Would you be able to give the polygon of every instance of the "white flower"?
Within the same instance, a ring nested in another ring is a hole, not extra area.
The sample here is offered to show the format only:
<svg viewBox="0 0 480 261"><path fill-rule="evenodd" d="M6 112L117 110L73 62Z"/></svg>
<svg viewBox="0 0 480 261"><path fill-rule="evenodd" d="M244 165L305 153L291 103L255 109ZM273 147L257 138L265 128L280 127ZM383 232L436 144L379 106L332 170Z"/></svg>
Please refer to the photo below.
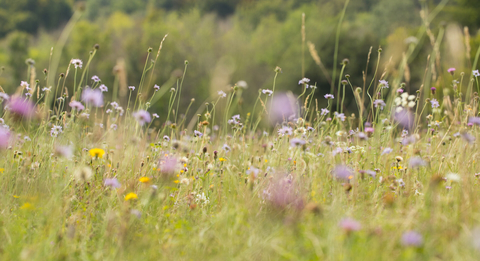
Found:
<svg viewBox="0 0 480 261"><path fill-rule="evenodd" d="M458 182L462 180L461 179L459 175L455 173L450 173L446 175L447 180L454 182Z"/></svg>

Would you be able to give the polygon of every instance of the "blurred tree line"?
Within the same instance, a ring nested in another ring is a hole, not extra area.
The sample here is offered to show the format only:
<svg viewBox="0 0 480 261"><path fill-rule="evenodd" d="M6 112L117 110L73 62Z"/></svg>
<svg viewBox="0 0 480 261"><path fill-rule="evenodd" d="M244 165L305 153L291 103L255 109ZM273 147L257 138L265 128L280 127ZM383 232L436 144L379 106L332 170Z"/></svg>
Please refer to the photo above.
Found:
<svg viewBox="0 0 480 261"><path fill-rule="evenodd" d="M346 0L107 0L87 0L83 2L70 0L0 0L0 66L5 66L5 72L0 75L0 86L12 91L27 74L26 58L35 59L38 79L43 69L49 67L50 49L57 41L63 28L74 12L83 10L82 17L75 25L64 48L58 73L65 71L71 58L78 58L86 62L93 44L99 44L100 48L90 68L90 74L97 74L110 89L119 78L113 69L124 63L126 84L138 86L147 56L147 49L152 46L153 50L149 60L155 57L161 40L168 33L151 82L167 88L175 86L176 79L183 74L185 60L189 61L184 86L182 105L187 106L192 97L201 102L238 81L243 80L254 90L272 87L275 66L282 67L282 73L277 80L277 89L300 91L297 83L302 76L302 12L306 15L306 41L314 44L322 63L330 75L334 66L333 56L335 45L335 36L339 19ZM337 66L344 57L350 60L345 73L350 74L352 83L357 86L362 86L362 73L366 68L369 49L374 47L368 71L372 73L377 47L397 46L405 49L404 38L415 35L422 22L419 14L422 4L432 9L443 0L356 0L350 2L340 31L339 58ZM432 22L432 29L443 20L456 22L469 27L474 36L472 45L480 41L475 35L479 25L480 2L473 0L451 0L440 17ZM318 97L330 91L330 83L309 53L309 48L305 44L305 75L319 86ZM431 51L425 46L419 54L420 65L412 65L411 85L418 85L422 76L425 56ZM256 90L243 93L246 102L254 101L257 95ZM155 106L161 108L166 106L169 97L164 97ZM73 85L70 78L69 87Z"/></svg>

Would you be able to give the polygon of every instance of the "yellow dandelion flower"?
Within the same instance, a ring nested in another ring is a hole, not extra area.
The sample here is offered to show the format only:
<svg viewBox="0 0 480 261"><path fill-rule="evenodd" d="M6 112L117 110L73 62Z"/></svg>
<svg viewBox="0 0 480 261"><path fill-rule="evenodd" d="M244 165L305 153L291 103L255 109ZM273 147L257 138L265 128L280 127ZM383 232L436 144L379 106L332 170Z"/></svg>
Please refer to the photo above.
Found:
<svg viewBox="0 0 480 261"><path fill-rule="evenodd" d="M21 209L26 210L30 210L34 209L34 206L31 204L27 202L23 204L20 208Z"/></svg>
<svg viewBox="0 0 480 261"><path fill-rule="evenodd" d="M226 161L226 159L224 158L219 158L220 163L221 162Z"/></svg>
<svg viewBox="0 0 480 261"><path fill-rule="evenodd" d="M178 184L180 181L179 180L175 180L174 183Z"/></svg>
<svg viewBox="0 0 480 261"><path fill-rule="evenodd" d="M102 149L98 148L92 148L94 149L90 149L89 152L92 158L96 157L97 158L103 158L103 156L105 153L106 152Z"/></svg>
<svg viewBox="0 0 480 261"><path fill-rule="evenodd" d="M127 201L131 199L138 199L138 198L137 194L136 194L132 192L128 193L125 197L126 202Z"/></svg>
<svg viewBox="0 0 480 261"><path fill-rule="evenodd" d="M0 173L2 173L3 174L5 169L4 168L0 168Z"/></svg>
<svg viewBox="0 0 480 261"><path fill-rule="evenodd" d="M268 159L263 160L265 161L266 164L268 161Z"/></svg>
<svg viewBox="0 0 480 261"><path fill-rule="evenodd" d="M141 182L144 183L148 183L152 180L148 177L142 177L138 180Z"/></svg>
<svg viewBox="0 0 480 261"><path fill-rule="evenodd" d="M15 198L21 198L19 196L15 195L12 196Z"/></svg>

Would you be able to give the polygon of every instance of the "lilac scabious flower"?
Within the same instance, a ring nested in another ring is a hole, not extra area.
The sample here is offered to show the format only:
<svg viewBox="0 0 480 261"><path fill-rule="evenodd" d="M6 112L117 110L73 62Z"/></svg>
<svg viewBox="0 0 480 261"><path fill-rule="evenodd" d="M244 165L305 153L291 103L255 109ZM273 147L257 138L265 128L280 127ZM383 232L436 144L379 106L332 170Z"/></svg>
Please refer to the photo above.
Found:
<svg viewBox="0 0 480 261"><path fill-rule="evenodd" d="M99 77L96 75L94 75L91 79L95 82L100 82L101 81Z"/></svg>
<svg viewBox="0 0 480 261"><path fill-rule="evenodd" d="M340 180L347 181L353 178L354 176L353 170L350 168L344 165L337 165L333 170L333 174L336 179Z"/></svg>
<svg viewBox="0 0 480 261"><path fill-rule="evenodd" d="M83 90L82 95L82 101L84 101L87 105L95 107L99 107L103 106L103 95L101 90L97 89L92 89L87 87L87 88Z"/></svg>
<svg viewBox="0 0 480 261"><path fill-rule="evenodd" d="M110 105L115 109L119 106L117 102L111 102Z"/></svg>
<svg viewBox="0 0 480 261"><path fill-rule="evenodd" d="M394 119L399 125L406 129L410 129L413 127L414 121L414 117L413 113L408 110L402 110L402 111L395 113Z"/></svg>
<svg viewBox="0 0 480 261"><path fill-rule="evenodd" d="M69 104L69 105L72 109L76 109L77 111L81 111L85 109L86 108L82 105L83 104L77 101L71 101Z"/></svg>
<svg viewBox="0 0 480 261"><path fill-rule="evenodd" d="M472 72L474 77L476 77L480 76L479 70L475 70Z"/></svg>
<svg viewBox="0 0 480 261"><path fill-rule="evenodd" d="M453 75L455 73L456 69L454 68L450 68L446 71L449 71L447 72Z"/></svg>
<svg viewBox="0 0 480 261"><path fill-rule="evenodd" d="M336 112L334 114L335 118L337 118L341 120L341 121L345 121L346 119L346 115L345 117L344 113L340 113Z"/></svg>
<svg viewBox="0 0 480 261"><path fill-rule="evenodd" d="M224 98L228 95L223 91L218 91L218 95L222 98Z"/></svg>
<svg viewBox="0 0 480 261"><path fill-rule="evenodd" d="M381 155L388 154L394 151L392 150L394 149L392 149L388 147L386 148L382 151Z"/></svg>
<svg viewBox="0 0 480 261"><path fill-rule="evenodd" d="M418 168L422 166L426 166L428 164L420 157L417 156L415 157L410 158L409 162L409 166L412 168Z"/></svg>
<svg viewBox="0 0 480 261"><path fill-rule="evenodd" d="M160 88L161 87L155 84L154 87L153 87L155 92L157 92Z"/></svg>
<svg viewBox="0 0 480 261"><path fill-rule="evenodd" d="M292 128L287 126L284 126L278 130L279 137L280 136L286 136L284 135L291 136L293 134L293 130Z"/></svg>
<svg viewBox="0 0 480 261"><path fill-rule="evenodd" d="M129 90L134 91L135 90L135 86L129 86L128 88Z"/></svg>
<svg viewBox="0 0 480 261"><path fill-rule="evenodd" d="M10 135L10 131L2 126L0 126L0 149L6 149L8 146L11 134Z"/></svg>
<svg viewBox="0 0 480 261"><path fill-rule="evenodd" d="M52 129L51 127L50 135L53 137L57 137L59 133L62 133L63 132L62 127L57 125L53 125Z"/></svg>
<svg viewBox="0 0 480 261"><path fill-rule="evenodd" d="M437 108L441 105L439 103L436 99L432 99L430 102L432 106L432 108Z"/></svg>
<svg viewBox="0 0 480 261"><path fill-rule="evenodd" d="M298 83L299 85L306 84L310 82L310 79L306 78L301 79Z"/></svg>
<svg viewBox="0 0 480 261"><path fill-rule="evenodd" d="M0 92L0 103L4 101L8 101L10 97L9 96L9 95L3 92Z"/></svg>
<svg viewBox="0 0 480 261"><path fill-rule="evenodd" d="M471 144L474 143L475 139L475 137L467 132L463 132L459 134L461 135L461 136L467 143Z"/></svg>
<svg viewBox="0 0 480 261"><path fill-rule="evenodd" d="M290 140L290 145L293 147L297 147L302 146L306 144L306 141L298 138L294 138Z"/></svg>
<svg viewBox="0 0 480 261"><path fill-rule="evenodd" d="M25 81L21 81L21 82L20 86L28 91L30 90L29 86L31 86Z"/></svg>
<svg viewBox="0 0 480 261"><path fill-rule="evenodd" d="M276 92L273 96L270 101L271 105L266 107L269 108L269 115L270 123L274 125L286 121L290 117L297 117L298 113L298 108L296 103L297 101L293 95L286 93L280 93Z"/></svg>
<svg viewBox="0 0 480 261"><path fill-rule="evenodd" d="M71 64L73 64L76 70L79 66L79 68L82 68L83 64L83 62L79 59L72 59L71 62Z"/></svg>
<svg viewBox="0 0 480 261"><path fill-rule="evenodd" d="M155 118L159 118L159 115L156 113L154 113L151 115Z"/></svg>
<svg viewBox="0 0 480 261"><path fill-rule="evenodd" d="M140 110L136 112L131 115L136 119L138 123L142 126L146 123L150 123L151 121L151 114L144 110Z"/></svg>
<svg viewBox="0 0 480 261"><path fill-rule="evenodd" d="M231 147L226 144L225 143L222 147L223 150L227 153L231 151L232 150Z"/></svg>
<svg viewBox="0 0 480 261"><path fill-rule="evenodd" d="M165 135L164 134L163 140L167 142L171 141L170 140L169 136Z"/></svg>
<svg viewBox="0 0 480 261"><path fill-rule="evenodd" d="M106 85L102 84L99 86L99 89L103 92L107 92L108 91L108 87Z"/></svg>
<svg viewBox="0 0 480 261"><path fill-rule="evenodd" d="M407 246L417 247L421 247L423 244L423 239L422 235L415 231L407 231L402 235L401 240L402 245Z"/></svg>
<svg viewBox="0 0 480 261"><path fill-rule="evenodd" d="M385 80L379 80L380 85L382 89L385 88L389 88L389 83Z"/></svg>
<svg viewBox="0 0 480 261"><path fill-rule="evenodd" d="M202 137L203 135L203 133L197 130L194 130L194 136L197 137Z"/></svg>
<svg viewBox="0 0 480 261"><path fill-rule="evenodd" d="M334 95L332 94L327 94L323 96L327 99L334 99Z"/></svg>
<svg viewBox="0 0 480 261"><path fill-rule="evenodd" d="M469 120L468 124L469 123L471 123L476 125L480 125L480 117L470 117Z"/></svg>
<svg viewBox="0 0 480 261"><path fill-rule="evenodd" d="M365 130L366 133L373 133L374 132L374 128L372 127L366 127Z"/></svg>
<svg viewBox="0 0 480 261"><path fill-rule="evenodd" d="M330 111L326 108L322 108L321 111L321 115L323 116L327 115Z"/></svg>
<svg viewBox="0 0 480 261"><path fill-rule="evenodd" d="M116 189L121 187L121 185L119 181L115 178L108 178L104 180L104 186L109 187Z"/></svg>
<svg viewBox="0 0 480 261"><path fill-rule="evenodd" d="M11 98L7 104L6 109L8 108L9 111L17 116L27 118L31 118L34 114L35 111L33 103L30 100L26 100L22 98L18 97L14 98Z"/></svg>
<svg viewBox="0 0 480 261"><path fill-rule="evenodd" d="M262 92L264 94L268 94L266 95L271 96L273 93L273 91L268 89L263 89Z"/></svg>
<svg viewBox="0 0 480 261"><path fill-rule="evenodd" d="M361 229L361 225L357 220L350 218L343 218L339 223L339 227L343 229L345 232L349 233L358 231Z"/></svg>
<svg viewBox="0 0 480 261"><path fill-rule="evenodd" d="M383 110L386 105L386 104L383 100L379 99L378 99L373 102L373 103L375 107L376 108L380 106L380 109Z"/></svg>

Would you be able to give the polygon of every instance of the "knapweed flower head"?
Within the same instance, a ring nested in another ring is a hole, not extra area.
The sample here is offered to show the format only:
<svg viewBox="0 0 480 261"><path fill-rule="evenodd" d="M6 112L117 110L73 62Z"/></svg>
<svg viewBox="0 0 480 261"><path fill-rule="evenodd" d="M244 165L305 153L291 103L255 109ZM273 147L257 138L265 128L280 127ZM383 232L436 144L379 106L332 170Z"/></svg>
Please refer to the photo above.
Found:
<svg viewBox="0 0 480 261"><path fill-rule="evenodd" d="M383 110L386 105L386 104L383 100L379 99L378 99L373 102L375 103L373 103L375 108L380 107L381 110Z"/></svg>
<svg viewBox="0 0 480 261"><path fill-rule="evenodd" d="M73 64L75 68L75 69L80 68L82 68L83 64L83 62L79 59L72 59L71 62L71 64Z"/></svg>
<svg viewBox="0 0 480 261"><path fill-rule="evenodd" d="M35 109L33 104L30 100L21 98L22 97L12 97L7 104L5 109L6 109L17 117L28 119L32 118L35 112Z"/></svg>
<svg viewBox="0 0 480 261"><path fill-rule="evenodd" d="M116 179L118 178L108 178L104 180L104 186L109 187L116 189L120 188L121 186L120 182Z"/></svg>
<svg viewBox="0 0 480 261"><path fill-rule="evenodd" d="M219 94L220 98L225 98L227 95L225 92L220 90L219 92L218 90L218 96Z"/></svg>
<svg viewBox="0 0 480 261"><path fill-rule="evenodd" d="M98 148L94 148L89 150L89 154L90 154L92 158L103 158L103 157L105 153L106 152L102 149Z"/></svg>
<svg viewBox="0 0 480 261"><path fill-rule="evenodd" d="M73 109L78 110L76 111L81 111L85 109L85 108L81 102L75 101L71 101L69 104L69 106Z"/></svg>
<svg viewBox="0 0 480 261"><path fill-rule="evenodd" d="M341 229L342 229L347 233L355 232L361 230L361 223L356 220L352 218L350 218L346 217L348 218L343 218L338 224Z"/></svg>
<svg viewBox="0 0 480 261"><path fill-rule="evenodd" d="M354 174L353 170L349 167L344 165L338 165L333 169L332 173L334 177L338 180L348 181L354 178Z"/></svg>
<svg viewBox="0 0 480 261"><path fill-rule="evenodd" d="M144 110L140 110L136 112L132 114L132 115L141 126L145 125L146 123L150 123L151 121L151 117L150 113Z"/></svg>
<svg viewBox="0 0 480 261"><path fill-rule="evenodd" d="M98 107L104 106L103 105L103 95L101 90L97 89L92 89L88 87L84 89L82 93L82 101L89 106Z"/></svg>
<svg viewBox="0 0 480 261"><path fill-rule="evenodd" d="M438 108L440 106L439 102L435 99L431 99L430 101L432 108Z"/></svg>
<svg viewBox="0 0 480 261"><path fill-rule="evenodd" d="M402 235L401 240L402 245L409 247L421 247L423 244L423 236L417 232L415 231L407 231Z"/></svg>
<svg viewBox="0 0 480 261"><path fill-rule="evenodd" d="M273 93L273 91L268 89L263 89L262 92L264 94L268 94L266 95L271 96Z"/></svg>
<svg viewBox="0 0 480 261"><path fill-rule="evenodd" d="M447 72L453 75L455 73L456 69L457 68L452 68L454 67L450 68L446 71L449 71Z"/></svg>
<svg viewBox="0 0 480 261"><path fill-rule="evenodd" d="M106 85L102 84L99 86L99 89L103 92L108 92L108 87Z"/></svg>
<svg viewBox="0 0 480 261"><path fill-rule="evenodd" d="M476 77L480 76L479 70L475 70L472 72L474 77Z"/></svg>
<svg viewBox="0 0 480 261"><path fill-rule="evenodd" d="M327 94L323 96L325 97L323 98L328 99L334 99L334 95L332 94Z"/></svg>
<svg viewBox="0 0 480 261"><path fill-rule="evenodd" d="M389 83L385 80L379 80L380 85L382 89L385 88L389 88Z"/></svg>
<svg viewBox="0 0 480 261"><path fill-rule="evenodd" d="M96 75L94 75L91 79L95 82L100 82L101 81L99 77Z"/></svg>

